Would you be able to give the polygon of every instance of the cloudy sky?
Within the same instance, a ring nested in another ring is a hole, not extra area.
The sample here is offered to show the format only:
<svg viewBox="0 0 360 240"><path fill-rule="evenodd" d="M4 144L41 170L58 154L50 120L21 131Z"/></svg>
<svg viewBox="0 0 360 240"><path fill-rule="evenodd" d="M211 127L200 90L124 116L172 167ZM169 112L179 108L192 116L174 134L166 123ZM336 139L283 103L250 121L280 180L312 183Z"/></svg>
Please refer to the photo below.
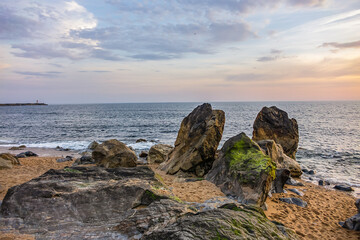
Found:
<svg viewBox="0 0 360 240"><path fill-rule="evenodd" d="M245 101L360 100L360 0L152 0L83 0L71 1L49 0L0 0L0 102L33 102L38 99L48 103L86 103L141 102L207 101Z"/></svg>

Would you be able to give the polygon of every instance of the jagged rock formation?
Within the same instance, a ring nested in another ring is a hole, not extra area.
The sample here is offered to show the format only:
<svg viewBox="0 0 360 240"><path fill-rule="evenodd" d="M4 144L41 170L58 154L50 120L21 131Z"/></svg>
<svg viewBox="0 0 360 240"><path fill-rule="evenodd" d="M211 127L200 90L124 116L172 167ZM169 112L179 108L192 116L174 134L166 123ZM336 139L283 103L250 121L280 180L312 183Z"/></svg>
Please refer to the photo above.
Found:
<svg viewBox="0 0 360 240"><path fill-rule="evenodd" d="M206 103L197 107L186 117L182 121L175 144L175 148L170 154L169 159L161 165L161 170L165 171L168 174L182 174L195 175L202 178L210 169L214 161L215 153L222 136L225 122L225 113L221 110L213 110L210 104Z"/></svg>
<svg viewBox="0 0 360 240"><path fill-rule="evenodd" d="M161 163L167 160L167 158L169 154L173 149L174 147L169 145L163 144L156 144L150 148L147 158L148 163L152 164L157 163Z"/></svg>
<svg viewBox="0 0 360 240"><path fill-rule="evenodd" d="M290 171L291 177L298 177L302 175L302 171L300 166L298 162L284 154L283 150L280 144L276 144L275 141L271 140L262 140L257 142L264 152L277 164L277 168L282 168L287 169Z"/></svg>
<svg viewBox="0 0 360 240"><path fill-rule="evenodd" d="M227 140L220 151L219 156L214 163L213 167L206 177L206 179L218 186L225 194L235 196L242 202L256 204L260 206L264 203L271 187L272 182L275 178L276 164L268 156L264 155L257 143L251 140L244 132Z"/></svg>
<svg viewBox="0 0 360 240"><path fill-rule="evenodd" d="M295 233L282 226L278 226L268 220L261 209L245 205L237 206L232 204L228 204L217 209L198 213L197 214L189 213L179 218L173 223L169 224L163 228L159 228L144 236L142 239L147 240L166 240L170 239L174 240L187 239L197 239L201 240L216 239L289 239L297 239Z"/></svg>
<svg viewBox="0 0 360 240"><path fill-rule="evenodd" d="M278 226L268 220L260 208L238 204L228 204L220 208L201 212L195 212L185 203L175 201L165 196L156 194L154 190L162 185L155 177L154 171L145 166L130 168L71 167L60 170L50 170L43 175L26 183L10 188L0 208L0 232L11 231L20 231L24 234L34 234L37 239L180 239L241 239L296 239L296 234L282 226Z"/></svg>
<svg viewBox="0 0 360 240"><path fill-rule="evenodd" d="M136 165L137 157L134 151L129 148L123 143L115 139L111 139L100 144L94 149L92 153L92 157L96 162L99 166L103 166L107 168L124 167L135 167Z"/></svg>
<svg viewBox="0 0 360 240"><path fill-rule="evenodd" d="M299 138L297 121L293 118L294 119L288 119L288 114L284 111L274 106L269 108L265 107L259 112L253 125L253 140L255 141L266 140L270 139L281 145L286 155L294 159L295 159L296 152L298 147Z"/></svg>

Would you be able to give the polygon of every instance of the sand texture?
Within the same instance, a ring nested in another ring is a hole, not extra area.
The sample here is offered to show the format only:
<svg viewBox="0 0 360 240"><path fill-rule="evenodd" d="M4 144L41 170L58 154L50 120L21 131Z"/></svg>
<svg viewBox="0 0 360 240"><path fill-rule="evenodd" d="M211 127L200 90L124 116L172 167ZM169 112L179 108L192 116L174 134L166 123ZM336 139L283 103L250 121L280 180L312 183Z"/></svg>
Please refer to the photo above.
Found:
<svg viewBox="0 0 360 240"><path fill-rule="evenodd" d="M303 187L286 185L286 189L291 188L295 188L304 193L304 196L299 196L289 191L285 194L273 194L272 197L267 199L268 210L264 212L270 220L274 220L282 223L296 232L301 239L344 240L360 240L360 232L351 231L341 227L338 223L356 214L357 210L355 206L355 198L348 193L335 190L330 190L323 187L302 181L306 185ZM277 199L280 197L296 197L300 198L308 203L307 207L303 208L295 205L282 202Z"/></svg>

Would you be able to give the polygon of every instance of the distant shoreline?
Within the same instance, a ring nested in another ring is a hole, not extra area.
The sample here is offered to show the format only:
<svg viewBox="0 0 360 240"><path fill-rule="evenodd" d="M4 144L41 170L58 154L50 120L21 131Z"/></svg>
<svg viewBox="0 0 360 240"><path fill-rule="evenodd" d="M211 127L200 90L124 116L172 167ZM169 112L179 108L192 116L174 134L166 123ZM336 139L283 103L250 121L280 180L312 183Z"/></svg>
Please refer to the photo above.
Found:
<svg viewBox="0 0 360 240"><path fill-rule="evenodd" d="M8 103L4 104L0 104L0 106L27 106L42 105L47 105L49 104L41 103Z"/></svg>

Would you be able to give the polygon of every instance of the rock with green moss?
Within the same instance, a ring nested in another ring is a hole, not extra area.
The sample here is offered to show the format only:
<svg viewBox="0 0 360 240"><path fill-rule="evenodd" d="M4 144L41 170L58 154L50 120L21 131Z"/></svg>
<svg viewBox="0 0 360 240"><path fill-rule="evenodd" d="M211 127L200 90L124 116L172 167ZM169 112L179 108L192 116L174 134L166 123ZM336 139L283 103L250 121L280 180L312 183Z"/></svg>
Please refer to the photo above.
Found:
<svg viewBox="0 0 360 240"><path fill-rule="evenodd" d="M291 177L299 177L302 175L302 171L300 166L298 162L295 160L289 157L285 154L281 145L276 143L274 140L262 140L257 142L258 144L267 155L277 164L277 168L282 168L287 169L290 171Z"/></svg>
<svg viewBox="0 0 360 240"><path fill-rule="evenodd" d="M281 225L277 225L267 219L263 211L259 208L243 205L237 206L234 204L229 204L220 208L212 210L195 213L188 213L177 218L175 222L168 224L161 228L155 228L145 233L141 239L146 240L164 240L170 239L174 240L187 239L212 240L216 240L255 239L272 240L298 239L295 233Z"/></svg>
<svg viewBox="0 0 360 240"><path fill-rule="evenodd" d="M275 178L276 163L262 152L258 144L251 140L244 132L238 135L233 137L226 141L221 150L218 158L214 163L212 168L206 177L206 179L212 182L219 187L227 195L231 195L237 197L241 202L245 203L256 204L260 206L264 203L271 187L272 182Z"/></svg>

